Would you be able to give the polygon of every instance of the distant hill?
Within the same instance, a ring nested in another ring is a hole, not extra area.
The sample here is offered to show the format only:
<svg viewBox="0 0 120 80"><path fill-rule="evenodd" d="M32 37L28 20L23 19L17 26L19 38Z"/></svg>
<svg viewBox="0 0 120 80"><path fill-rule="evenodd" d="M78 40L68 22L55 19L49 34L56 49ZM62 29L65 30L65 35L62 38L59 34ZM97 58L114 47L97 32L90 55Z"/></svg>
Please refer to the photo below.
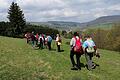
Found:
<svg viewBox="0 0 120 80"><path fill-rule="evenodd" d="M69 29L73 28L80 27L80 23L76 22L72 22L58 21L50 21L46 22L30 22L30 24L39 25L49 26L50 27L60 29Z"/></svg>
<svg viewBox="0 0 120 80"><path fill-rule="evenodd" d="M82 29L87 28L94 27L98 26L96 27L100 26L99 27L107 26L105 27L110 26L115 23L119 23L120 21L120 15L114 15L112 16L106 16L100 17L92 21L83 23L75 22L71 22L59 21L55 21L41 22L30 22L30 24L41 25L45 25L53 28L64 29L69 29L80 28L84 28Z"/></svg>
<svg viewBox="0 0 120 80"><path fill-rule="evenodd" d="M83 23L81 24L84 26L89 26L98 25L105 24L118 23L120 22L120 15L115 15L113 16L105 16L101 17L89 22Z"/></svg>

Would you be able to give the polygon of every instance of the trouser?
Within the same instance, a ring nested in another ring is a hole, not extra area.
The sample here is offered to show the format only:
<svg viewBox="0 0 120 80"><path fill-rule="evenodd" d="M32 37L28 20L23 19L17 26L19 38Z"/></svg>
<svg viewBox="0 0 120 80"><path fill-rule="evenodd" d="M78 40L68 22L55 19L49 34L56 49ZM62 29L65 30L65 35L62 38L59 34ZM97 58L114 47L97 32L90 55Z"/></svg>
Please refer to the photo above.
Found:
<svg viewBox="0 0 120 80"><path fill-rule="evenodd" d="M39 45L39 49L43 49L43 42L40 42Z"/></svg>
<svg viewBox="0 0 120 80"><path fill-rule="evenodd" d="M60 51L60 45L57 45L57 49L59 53Z"/></svg>
<svg viewBox="0 0 120 80"><path fill-rule="evenodd" d="M33 41L32 39L32 45L34 48L35 43L34 39Z"/></svg>
<svg viewBox="0 0 120 80"><path fill-rule="evenodd" d="M48 49L51 50L51 42L48 42L47 45L48 45Z"/></svg>
<svg viewBox="0 0 120 80"><path fill-rule="evenodd" d="M36 45L38 45L38 39L36 39Z"/></svg>
<svg viewBox="0 0 120 80"><path fill-rule="evenodd" d="M75 65L79 68L80 68L80 60L81 54L79 53L75 53L72 49L70 52L70 56L71 62L74 68L75 66ZM75 64L74 56L75 54L76 56L76 62ZM78 64L76 64L76 63L77 63Z"/></svg>
<svg viewBox="0 0 120 80"><path fill-rule="evenodd" d="M94 65L92 61L93 53L89 53L85 52L86 62L87 60L88 69L91 70L93 65Z"/></svg>
<svg viewBox="0 0 120 80"><path fill-rule="evenodd" d="M29 39L27 39L27 43L29 43Z"/></svg>
<svg viewBox="0 0 120 80"><path fill-rule="evenodd" d="M28 44L30 41L30 39L29 38L26 39L27 41Z"/></svg>

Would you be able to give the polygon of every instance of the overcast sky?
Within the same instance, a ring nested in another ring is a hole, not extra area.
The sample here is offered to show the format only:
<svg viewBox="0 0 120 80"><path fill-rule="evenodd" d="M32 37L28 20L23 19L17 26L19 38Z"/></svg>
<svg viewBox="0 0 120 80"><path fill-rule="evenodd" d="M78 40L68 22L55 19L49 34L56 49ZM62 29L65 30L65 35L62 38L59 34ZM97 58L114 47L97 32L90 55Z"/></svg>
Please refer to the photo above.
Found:
<svg viewBox="0 0 120 80"><path fill-rule="evenodd" d="M120 13L120 0L4 0L0 0L0 21L8 21L7 16L8 9L11 4L12 1L13 1L17 2L20 7L23 11L25 15L26 20L29 21L35 22L48 21L66 21L81 22L85 22L90 21L99 17L104 16L115 15L119 15Z"/></svg>

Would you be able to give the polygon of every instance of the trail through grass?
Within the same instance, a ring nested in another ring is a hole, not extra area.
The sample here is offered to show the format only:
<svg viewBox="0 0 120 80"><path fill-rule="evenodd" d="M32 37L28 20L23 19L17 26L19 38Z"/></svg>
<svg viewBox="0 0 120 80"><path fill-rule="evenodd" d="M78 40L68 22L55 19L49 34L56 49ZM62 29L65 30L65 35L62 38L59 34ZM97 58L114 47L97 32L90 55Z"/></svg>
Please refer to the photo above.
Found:
<svg viewBox="0 0 120 80"><path fill-rule="evenodd" d="M31 45L26 44L26 43L25 39L21 39L4 37L0 37L0 80L119 80L120 78L120 53L112 51L103 50L99 50L101 54L101 58L99 59L98 60L95 56L94 58L94 62L100 65L100 66L95 69L91 71L89 71L85 68L83 66L81 71L74 71L70 70L71 66L69 55L69 49L70 51L69 45L68 45L65 43L70 41L64 39L62 45L62 49L64 49L64 52L61 52L59 53L54 50L50 51L49 51L46 49L40 50L36 50L32 49ZM81 58L81 63L86 64L86 61L84 55ZM52 46L55 50L56 49L56 46L54 42L53 41Z"/></svg>

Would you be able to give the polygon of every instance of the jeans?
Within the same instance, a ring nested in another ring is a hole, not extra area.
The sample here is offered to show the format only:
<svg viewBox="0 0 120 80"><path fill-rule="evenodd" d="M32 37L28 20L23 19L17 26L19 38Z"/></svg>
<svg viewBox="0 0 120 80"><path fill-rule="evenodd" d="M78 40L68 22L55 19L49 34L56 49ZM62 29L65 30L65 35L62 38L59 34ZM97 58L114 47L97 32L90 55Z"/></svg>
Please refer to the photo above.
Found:
<svg viewBox="0 0 120 80"><path fill-rule="evenodd" d="M77 53L72 50L70 52L70 56L71 62L73 66L73 67L77 66L77 68L80 68L80 60L81 54L79 53ZM76 62L75 64L74 55L76 55ZM76 64L76 63L77 63L78 64Z"/></svg>
<svg viewBox="0 0 120 80"><path fill-rule="evenodd" d="M57 45L57 49L59 53L60 51L60 45Z"/></svg>
<svg viewBox="0 0 120 80"><path fill-rule="evenodd" d="M51 42L48 42L47 45L48 45L48 49L51 50Z"/></svg>
<svg viewBox="0 0 120 80"><path fill-rule="evenodd" d="M43 49L43 42L40 42L38 45L39 49Z"/></svg>
<svg viewBox="0 0 120 80"><path fill-rule="evenodd" d="M89 71L90 70L91 70L93 65L94 65L92 60L93 54L94 53L89 53L85 52L85 56L87 63Z"/></svg>

